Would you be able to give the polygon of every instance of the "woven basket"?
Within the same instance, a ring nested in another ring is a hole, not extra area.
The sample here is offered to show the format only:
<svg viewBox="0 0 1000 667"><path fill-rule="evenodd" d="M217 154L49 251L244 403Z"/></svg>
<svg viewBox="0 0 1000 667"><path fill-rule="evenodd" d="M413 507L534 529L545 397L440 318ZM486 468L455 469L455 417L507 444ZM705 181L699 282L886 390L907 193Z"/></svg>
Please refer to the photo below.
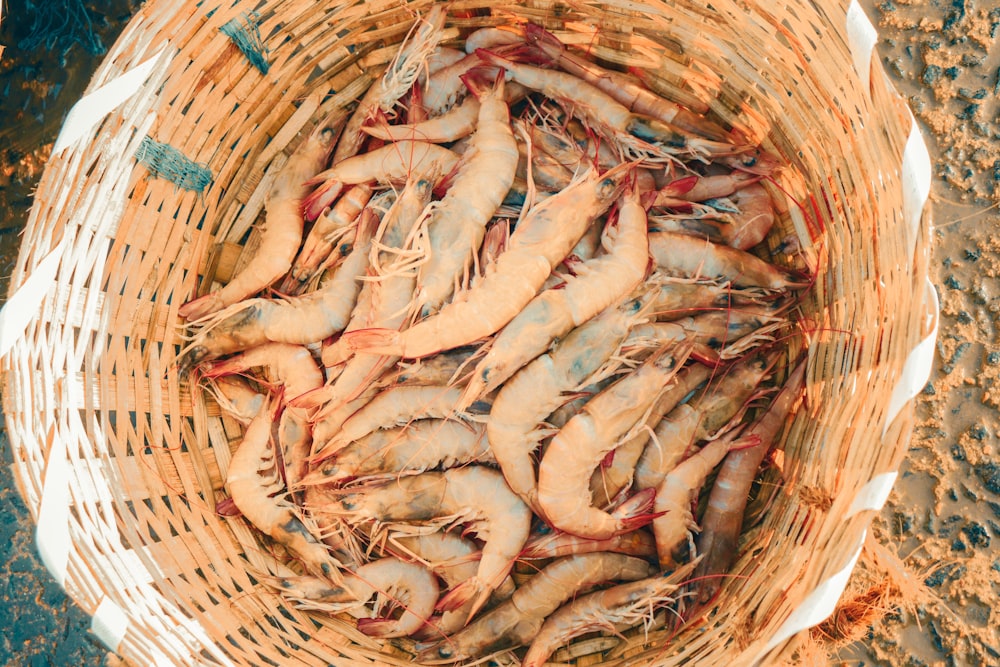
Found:
<svg viewBox="0 0 1000 667"><path fill-rule="evenodd" d="M333 107L349 103L366 88L427 2L262 0L252 15L233 3L148 1L131 21L67 121L41 182L2 319L4 404L21 492L39 525L38 546L47 565L73 598L94 617L93 630L114 650L137 665L184 664L290 665L409 664L407 655L359 633L348 620L298 610L251 577L274 563L274 548L240 519L220 518L214 510L241 427L175 372L183 328L176 309L193 294L227 278L255 245L264 191L301 138ZM777 261L788 261L789 241L818 280L801 307L809 344L807 404L787 430L770 481L781 485L765 517L741 542L741 556L717 603L698 624L671 638L654 633L646 647L639 640L579 642L553 658L581 664L746 665L781 660L796 632L825 618L844 587L873 512L882 505L904 454L912 426L910 399L926 380L936 323L936 301L926 279L931 221L922 211L929 186L927 155L911 116L871 54L876 34L857 5L839 1L680 0L592 3L533 0L489 14L492 2L458 0L450 11L477 18L451 19L446 38L517 16L538 22L614 64L651 68L656 85L742 130L790 164L778 182L790 196L769 242Z"/></svg>

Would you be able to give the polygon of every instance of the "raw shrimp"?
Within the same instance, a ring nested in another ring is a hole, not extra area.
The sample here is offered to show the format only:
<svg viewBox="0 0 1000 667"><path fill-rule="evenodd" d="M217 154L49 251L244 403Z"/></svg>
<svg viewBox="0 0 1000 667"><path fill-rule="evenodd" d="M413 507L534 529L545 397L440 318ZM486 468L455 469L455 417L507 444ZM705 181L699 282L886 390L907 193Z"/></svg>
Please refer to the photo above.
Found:
<svg viewBox="0 0 1000 667"><path fill-rule="evenodd" d="M429 257L420 269L416 306L424 317L438 310L451 295L458 280L470 270L474 254L482 243L486 226L502 202L513 181L517 158L517 147L510 125L508 105L504 102L504 86L502 78L496 87L479 86L470 80L480 104L476 131L458 172L446 195L434 208L428 221Z"/></svg>
<svg viewBox="0 0 1000 667"><path fill-rule="evenodd" d="M260 530L285 546L303 561L308 570L316 575L339 581L341 564L313 534L296 514L293 504L279 493L284 489L275 448L271 436L271 429L278 400L261 410L248 427L243 439L229 464L226 481L232 499L244 517Z"/></svg>
<svg viewBox="0 0 1000 667"><path fill-rule="evenodd" d="M541 667L555 650L582 634L602 630L620 634L622 626L630 626L652 621L653 612L658 608L674 603L677 599L672 594L678 589L678 574L687 574L686 570L668 576L656 576L620 585L584 596L562 607L548 617L536 634L522 662L522 667Z"/></svg>
<svg viewBox="0 0 1000 667"><path fill-rule="evenodd" d="M681 214L650 217L651 231L658 232L674 232L703 237L715 243L720 243L742 250L747 250L759 244L767 235L774 223L774 212L772 202L765 188L757 183L739 190L725 201L732 202L732 210L718 211L714 209L697 216Z"/></svg>
<svg viewBox="0 0 1000 667"><path fill-rule="evenodd" d="M385 549L401 558L421 562L442 579L447 587L451 588L476 575L480 552L479 547L470 540L448 532L437 531L432 533L409 536L390 536ZM462 607L432 617L426 626L414 635L420 637L436 637L450 635L458 631L464 626L474 599ZM509 598L514 588L512 580L509 576L498 590L504 589L503 599Z"/></svg>
<svg viewBox="0 0 1000 667"><path fill-rule="evenodd" d="M362 128L367 134L386 141L416 140L434 143L446 143L456 141L470 135L476 128L481 106L478 96L473 95L465 98L460 104L456 105L441 115L421 122L395 125L377 124ZM512 83L505 86L503 99L509 104L525 96L527 91L522 86Z"/></svg>
<svg viewBox="0 0 1000 667"><path fill-rule="evenodd" d="M546 290L532 300L495 337L487 353L477 365L469 381L459 407L467 405L483 394L492 391L526 363L546 350L551 342L623 298L639 285L645 274L649 259L646 226L646 214L635 191L627 191L620 199L617 223L605 228L607 254L586 262L574 265L575 276L567 277L564 288Z"/></svg>
<svg viewBox="0 0 1000 667"><path fill-rule="evenodd" d="M394 328L402 327L409 318L416 278L413 253L404 247L414 227L423 216L431 195L433 179L411 178L385 216L379 253L373 252L374 277L366 282L345 332L373 325ZM372 396L371 385L384 371L398 361L398 357L364 353L353 354L342 338L323 348L323 363L327 366L341 364L340 371L330 382L326 394L327 404L316 418L314 432L317 438L329 439L358 408L354 401L362 399L366 402Z"/></svg>
<svg viewBox="0 0 1000 667"><path fill-rule="evenodd" d="M529 538L520 555L521 560L544 559L601 552L614 552L636 557L647 558L656 554L655 543L652 535L641 529L617 535L605 540L596 540L578 537L567 533L555 531Z"/></svg>
<svg viewBox="0 0 1000 667"><path fill-rule="evenodd" d="M657 206L670 206L683 203L700 202L711 199L730 196L741 189L756 183L763 177L743 171L734 171L729 174L704 176L695 174L672 180L657 191L647 204L652 207Z"/></svg>
<svg viewBox="0 0 1000 667"><path fill-rule="evenodd" d="M655 345L671 339L678 340L686 339L693 343L698 354L707 359L726 359L742 356L756 345L772 341L774 332L789 322L779 314L789 303L775 300L770 303L739 306L709 310L693 316L669 321L639 324L634 327L624 345L628 347L649 340Z"/></svg>
<svg viewBox="0 0 1000 667"><path fill-rule="evenodd" d="M756 435L747 440L734 439L735 432L726 437L713 440L696 453L676 465L663 479L657 487L654 506L657 516L653 521L653 530L661 569L670 570L676 566L674 554L678 547L688 539L689 532L698 528L690 509L701 487L709 475L732 448L759 443Z"/></svg>
<svg viewBox="0 0 1000 667"><path fill-rule="evenodd" d="M270 381L282 386L282 401L288 400L323 385L323 374L308 349L302 346L284 343L267 343L225 360L203 366L203 374L209 378L227 374L243 372L253 367L262 366L267 368ZM277 436L281 449L286 483L289 489L293 489L306 473L311 445L310 413L304 408L285 405L281 414Z"/></svg>
<svg viewBox="0 0 1000 667"><path fill-rule="evenodd" d="M517 373L499 390L491 410L487 430L491 448L511 489L537 512L538 508L537 484L532 454L547 432L534 430L542 420L565 401L564 393L573 391L603 366L618 348L635 320L643 317L644 300L635 298L606 311L572 331L549 352L538 357Z"/></svg>
<svg viewBox="0 0 1000 667"><path fill-rule="evenodd" d="M612 504L617 496L632 485L636 465L645 448L650 435L666 414L672 410L711 375L712 371L708 366L697 364L681 368L676 377L676 381L657 399L645 420L645 426L634 435L617 445L592 475L590 483L591 495L594 506L603 508Z"/></svg>
<svg viewBox="0 0 1000 667"><path fill-rule="evenodd" d="M302 480L302 484L327 483L342 483L360 478L396 476L402 473L414 474L439 466L449 468L470 463L491 463L496 462L489 448L484 426L456 420L422 419L399 427L375 431L339 449Z"/></svg>
<svg viewBox="0 0 1000 667"><path fill-rule="evenodd" d="M695 570L698 589L697 600L703 604L715 596L722 582L718 576L728 571L737 557L739 536L742 532L744 512L755 476L760 465L802 394L807 363L803 360L795 368L765 413L743 433L747 436L759 436L760 444L731 451L724 460L712 488L701 524L701 532L697 542L697 551L702 557Z"/></svg>
<svg viewBox="0 0 1000 667"><path fill-rule="evenodd" d="M617 516L592 506L589 484L593 472L620 437L630 430L636 422L642 419L660 393L672 380L688 356L685 350L672 355L665 350L650 358L634 372L617 381L592 399L552 439L539 465L538 482L538 503L544 517L554 527L578 536L603 539L648 523L651 517L643 514L632 516L616 510Z"/></svg>
<svg viewBox="0 0 1000 667"><path fill-rule="evenodd" d="M334 434L332 439L325 442L319 441L319 435L314 430L314 436L320 448L314 448L314 460L321 460L346 444L359 439L379 428L391 428L417 419L450 417L455 413L454 408L461 390L455 387L431 386L399 386L380 393L351 415Z"/></svg>
<svg viewBox="0 0 1000 667"><path fill-rule="evenodd" d="M360 280L367 272L372 235L379 222L375 214L366 208L359 222L353 247L333 278L312 293L279 301L262 298L250 299L226 308L204 323L181 354L180 369L183 374L202 361L262 344L268 341L303 344L316 342L341 330L347 325L361 287Z"/></svg>
<svg viewBox="0 0 1000 667"><path fill-rule="evenodd" d="M608 581L634 581L654 575L654 569L644 560L623 555L607 553L594 553L567 557L551 563L516 590L509 600L476 620L454 635L431 646L424 646L415 659L419 662L450 662L474 658L521 646L531 641L542 626L547 616L581 592Z"/></svg>
<svg viewBox="0 0 1000 667"><path fill-rule="evenodd" d="M472 95L443 114L418 123L391 125L381 123L362 127L365 133L385 141L417 140L433 143L445 143L455 141L472 133L475 128L480 106L478 99Z"/></svg>
<svg viewBox="0 0 1000 667"><path fill-rule="evenodd" d="M406 246L412 230L423 215L431 196L434 179L415 177L410 179L383 220L380 238L376 239L379 251L373 251L373 277L364 284L356 307L345 331L371 326L384 327L396 329L404 325L408 318L416 282L416 270L411 266L414 260ZM335 430L341 425L335 419L346 419L351 413L338 408L359 397L382 372L397 361L397 357L358 353L347 360L342 370L333 382L329 398L331 404L324 417L328 428ZM348 348L339 341L323 350L323 365L331 365L331 360Z"/></svg>
<svg viewBox="0 0 1000 667"><path fill-rule="evenodd" d="M636 113L644 114L682 129L716 141L725 141L729 138L722 127L687 109L654 93L628 75L605 69L570 52L556 36L535 24L527 24L524 29L526 41L539 49L562 69L590 83Z"/></svg>
<svg viewBox="0 0 1000 667"><path fill-rule="evenodd" d="M340 197L333 207L318 218L309 233L283 285L284 293L291 294L300 293L307 282L324 270L333 266L345 256L343 252L331 255L337 243L342 240L358 218L372 196L372 187L368 184L357 184L347 189Z"/></svg>
<svg viewBox="0 0 1000 667"><path fill-rule="evenodd" d="M308 192L304 182L321 168L329 154L344 118L344 112L339 109L318 124L283 165L265 198L265 218L258 251L224 287L183 304L178 310L178 316L188 320L198 320L252 295L267 287L282 277L289 269L302 240L304 222L301 211L302 202Z"/></svg>
<svg viewBox="0 0 1000 667"><path fill-rule="evenodd" d="M460 49L439 45L428 57L426 61L426 75L430 75L445 67L449 66L465 57L467 53Z"/></svg>
<svg viewBox="0 0 1000 667"><path fill-rule="evenodd" d="M421 629L433 613L439 590L435 576L423 565L394 558L383 558L361 565L354 573L346 573L340 583L332 586L324 580L314 577L288 577L263 579L267 583L278 589L288 598L300 602L300 608L333 612L356 609L377 594L375 606L377 615L383 603L388 602L390 612L393 607L403 608L403 612L398 620L387 617L360 618L357 623L358 630L367 635L385 638L408 636Z"/></svg>
<svg viewBox="0 0 1000 667"><path fill-rule="evenodd" d="M534 207L518 224L510 239L508 246L479 282L466 291L463 299L454 301L433 315L402 332L381 330L357 331L347 335L353 349L416 358L466 344L495 332L512 319L534 296L555 265L564 259L595 217L603 213L618 194L631 165L625 164L601 176L592 170L569 187Z"/></svg>
<svg viewBox="0 0 1000 667"><path fill-rule="evenodd" d="M349 496L341 501L342 513L356 521L375 520L382 523L398 521L424 521L448 519L455 523L463 523L484 542L481 559L475 576L459 584L440 600L437 609L444 611L454 610L474 598L468 619L472 617L485 603L494 589L504 581L527 538L530 527L531 512L507 486L501 474L491 469L479 466L469 466L438 473L430 472L401 478L382 486L367 488L363 493Z"/></svg>
<svg viewBox="0 0 1000 667"><path fill-rule="evenodd" d="M223 376L217 378L209 379L208 388L222 409L244 425L248 425L265 404L268 396L253 389L247 380L239 376Z"/></svg>
<svg viewBox="0 0 1000 667"><path fill-rule="evenodd" d="M720 377L690 402L679 406L669 413L654 431L654 437L643 453L636 467L635 482L638 489L655 488L695 442L714 437L729 424L739 417L759 385L770 371L774 361L774 352L755 354L740 361L720 373Z"/></svg>
<svg viewBox="0 0 1000 667"><path fill-rule="evenodd" d="M339 191L346 185L373 182L383 183L404 182L413 175L423 175L433 172L444 178L458 162L458 155L446 148L431 143L409 140L404 140L386 145L361 155L356 155L335 163L331 168L321 172L309 180L309 184L318 184L317 188L304 202L304 206L317 206L319 200L324 199L316 215L332 202L332 197L326 202L328 191Z"/></svg>
<svg viewBox="0 0 1000 667"><path fill-rule="evenodd" d="M704 278L728 281L739 287L753 287L757 286L779 291L806 287L809 282L794 275L789 271L764 261L746 252L682 234L666 232L658 232L649 234L650 252L661 270L685 278Z"/></svg>
<svg viewBox="0 0 1000 667"><path fill-rule="evenodd" d="M601 129L606 136L623 146L658 149L667 155L684 153L699 156L732 155L750 148L704 138L652 117L634 113L606 93L575 75L519 63L491 52L480 49L476 52L483 61L504 68L515 81L562 103L576 116L592 127Z"/></svg>
<svg viewBox="0 0 1000 667"><path fill-rule="evenodd" d="M368 89L345 127L343 135L333 155L334 164L356 155L365 139L360 129L375 116L378 111L389 112L396 103L411 87L437 49L440 41L445 15L441 5L435 5L426 19L417 19L393 60Z"/></svg>
<svg viewBox="0 0 1000 667"><path fill-rule="evenodd" d="M498 46L504 46L524 44L524 30L519 26L506 25L493 27L489 26L478 29L468 35L465 40L464 45L465 52L471 54L480 48L494 48Z"/></svg>
<svg viewBox="0 0 1000 667"><path fill-rule="evenodd" d="M701 312L759 303L766 299L767 291L760 288L736 288L730 282L710 281L697 281L667 276L660 273L654 273L647 282L657 285L659 290L652 308L658 321L670 321Z"/></svg>

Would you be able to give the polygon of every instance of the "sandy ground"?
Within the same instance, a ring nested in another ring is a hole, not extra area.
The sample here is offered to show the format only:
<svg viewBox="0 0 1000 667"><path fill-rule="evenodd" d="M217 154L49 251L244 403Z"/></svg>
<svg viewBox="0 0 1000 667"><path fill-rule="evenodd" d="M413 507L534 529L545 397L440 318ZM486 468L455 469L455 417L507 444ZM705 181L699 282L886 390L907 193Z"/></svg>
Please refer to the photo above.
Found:
<svg viewBox="0 0 1000 667"><path fill-rule="evenodd" d="M802 643L801 662L811 664L878 665L907 667L1000 664L1000 554L993 545L1000 542L1000 429L996 416L1000 401L1000 332L994 323L1000 306L1000 242L993 234L1000 194L1000 126L997 121L1000 87L1000 10L972 0L861 0L880 33L878 48L889 75L907 98L923 128L934 163L932 204L938 229L931 274L943 303L937 361L929 384L918 401L919 421L909 455L888 505L873 525L872 536L837 614ZM0 59L0 117L6 119L0 131L0 294L4 294L31 193L66 110L80 95L99 59L100 44L110 45L138 2L117 0L84 17L80 2L56 2L76 31L47 41L33 38L57 15L37 7L7 8L7 14L34 18L0 25L0 42L8 48ZM6 464L0 475L0 593L0 665L96 665L105 660L105 650L88 631L89 620L69 602L38 563L33 544L33 526L14 489ZM7 463L11 454L4 434L0 430L0 452Z"/></svg>

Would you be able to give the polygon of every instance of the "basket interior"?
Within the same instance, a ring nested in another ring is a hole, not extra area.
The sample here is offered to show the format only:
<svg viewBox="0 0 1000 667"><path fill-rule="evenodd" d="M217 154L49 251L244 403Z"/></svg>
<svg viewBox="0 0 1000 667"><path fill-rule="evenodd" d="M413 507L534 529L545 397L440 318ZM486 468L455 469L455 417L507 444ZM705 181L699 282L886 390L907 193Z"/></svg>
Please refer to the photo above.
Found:
<svg viewBox="0 0 1000 667"><path fill-rule="evenodd" d="M177 374L176 355L186 341L176 308L193 295L229 278L256 246L266 187L303 136L331 109L348 104L366 89L427 2L312 3L299 0L262 1L253 16L208 2L184 7L152 0L140 10L97 74L92 90L141 63L151 64L146 83L83 138L54 155L41 184L12 286L18 286L53 247L61 254L59 273L26 337L5 360L5 406L21 490L36 516L55 474L45 470L54 457L68 460L69 505L65 587L91 613L109 599L126 613L117 649L138 664L203 662L250 664L408 663L408 653L360 634L349 620L298 610L256 580L254 573L274 571L284 556L244 522L216 515L227 467L244 427L221 412L211 395ZM923 277L926 273L927 221L914 231L904 215L900 165L910 128L910 116L873 61L868 87L856 76L844 29L844 3L697 3L678 0L670 3L568 3L536 1L499 9L478 1L453 3L446 39L456 40L476 27L531 19L595 54L606 66L649 68L659 91L707 107L712 117L746 134L789 164L774 181L781 220L767 240L773 261L809 271L817 280L799 308L809 359L807 402L790 427L763 485L775 490L763 519L743 539L740 559L715 608L676 638L654 633L647 648L637 641L603 655L584 645L554 659L587 664L749 664L770 649L769 642L802 599L855 555L870 513L849 511L860 489L877 474L897 469L911 428L908 410L889 424L888 402L906 356L923 334ZM178 152L170 166L136 158L151 140ZM243 49L221 29L229 25L250 37ZM266 74L243 51L263 55Z"/></svg>

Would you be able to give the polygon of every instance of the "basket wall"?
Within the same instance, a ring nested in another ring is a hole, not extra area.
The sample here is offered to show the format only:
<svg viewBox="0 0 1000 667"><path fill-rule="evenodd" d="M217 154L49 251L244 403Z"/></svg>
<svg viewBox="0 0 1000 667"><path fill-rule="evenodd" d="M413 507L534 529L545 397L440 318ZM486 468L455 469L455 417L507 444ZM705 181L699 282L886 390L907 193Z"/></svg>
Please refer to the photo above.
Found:
<svg viewBox="0 0 1000 667"><path fill-rule="evenodd" d="M240 6L149 1L134 18L91 83L91 93L137 67L136 85L93 123L85 112L68 121L42 179L12 284L14 294L51 266L55 277L40 284L36 314L4 360L4 403L21 492L43 530L38 536L43 558L72 596L95 617L95 630L115 649L138 664L409 664L406 657L361 634L347 621L296 610L250 574L275 569L275 552L244 521L218 517L214 510L241 427L175 370L175 356L183 342L177 306L231 273L255 243L266 186L300 140L326 112L359 96L426 2L313 3L302 0L264 0L255 8L269 70L263 75L219 28L248 20ZM845 28L858 8L843 2L686 2L556 2L532 0L509 10L509 14L541 23L611 62L655 68L660 86L706 104L714 115L744 131L793 166L777 180L790 196L769 242L774 260L815 272L816 285L801 308L809 345L808 400L785 437L780 471L767 480L780 485L764 522L747 537L735 572L715 609L697 626L672 639L653 634L651 647L612 652L605 663L745 665L778 657L791 634L824 608L810 593L850 569L869 521L905 452L912 423L907 359L934 325L925 285L930 226L908 167L915 134L910 114L865 46L865 30ZM211 173L211 183L198 192L154 176L135 157L145 136L171 146ZM506 19L506 9L487 17L451 21L447 35ZM490 8L489 2L453 2L453 10ZM115 98L107 87L93 96L99 102Z"/></svg>

